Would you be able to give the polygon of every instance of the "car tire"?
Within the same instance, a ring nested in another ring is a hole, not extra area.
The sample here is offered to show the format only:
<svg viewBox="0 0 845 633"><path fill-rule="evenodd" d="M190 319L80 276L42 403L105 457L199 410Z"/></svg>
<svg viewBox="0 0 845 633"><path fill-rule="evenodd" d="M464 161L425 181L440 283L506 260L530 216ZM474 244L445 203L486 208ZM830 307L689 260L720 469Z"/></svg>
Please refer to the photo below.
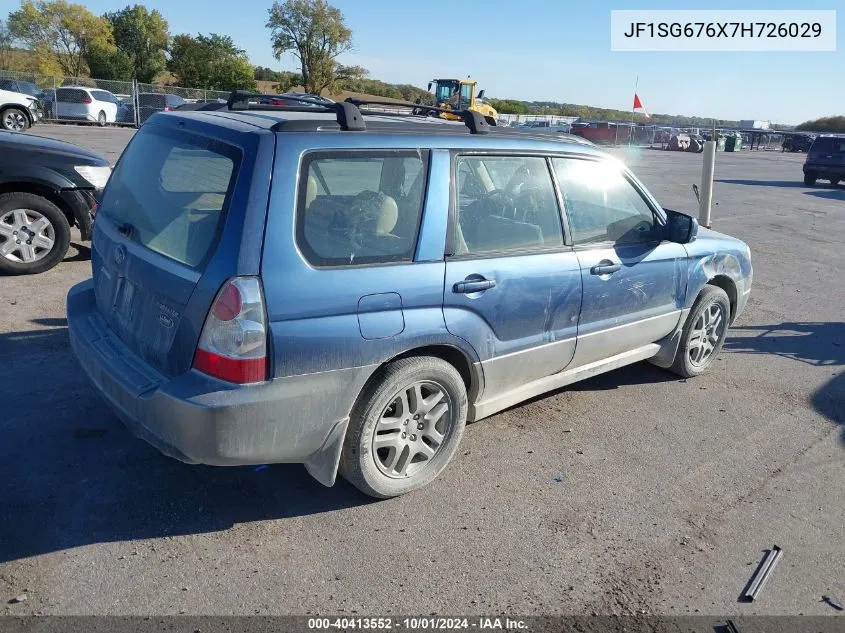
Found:
<svg viewBox="0 0 845 633"><path fill-rule="evenodd" d="M340 474L362 492L372 497L383 499L399 496L424 487L433 481L449 464L460 442L466 423L468 405L466 387L460 374L453 366L440 358L422 356L400 359L385 367L363 391L352 411L339 465Z"/></svg>
<svg viewBox="0 0 845 633"><path fill-rule="evenodd" d="M21 132L26 131L31 126L31 122L29 116L22 108L14 107L8 107L0 112L0 126L4 130L14 132Z"/></svg>
<svg viewBox="0 0 845 633"><path fill-rule="evenodd" d="M832 178L831 180L830 178L830 183L833 187L837 187L839 185L840 179L836 178Z"/></svg>
<svg viewBox="0 0 845 633"><path fill-rule="evenodd" d="M726 292L717 286L706 285L697 298L683 327L681 338L675 358L670 368L671 371L685 378L695 377L708 371L721 350L728 332L731 310L730 301Z"/></svg>
<svg viewBox="0 0 845 633"><path fill-rule="evenodd" d="M814 175L810 174L805 174L804 177L804 184L807 186L813 186L815 183L817 179Z"/></svg>
<svg viewBox="0 0 845 633"><path fill-rule="evenodd" d="M70 242L70 227L67 217L55 204L43 197L32 193L14 192L0 195L0 274L13 275L40 274L56 266L66 255ZM27 240L18 240L22 233L34 230L37 237L50 239L51 243L49 248L38 248L38 239L35 239L36 246L26 250ZM18 241L23 248L9 249L10 240L17 246ZM26 224L22 227L20 213L24 211ZM46 220L46 225L37 222L41 219Z"/></svg>
<svg viewBox="0 0 845 633"><path fill-rule="evenodd" d="M104 111L100 111L98 115L98 119L97 120L98 124L100 127L104 127L106 125L107 121L106 113Z"/></svg>

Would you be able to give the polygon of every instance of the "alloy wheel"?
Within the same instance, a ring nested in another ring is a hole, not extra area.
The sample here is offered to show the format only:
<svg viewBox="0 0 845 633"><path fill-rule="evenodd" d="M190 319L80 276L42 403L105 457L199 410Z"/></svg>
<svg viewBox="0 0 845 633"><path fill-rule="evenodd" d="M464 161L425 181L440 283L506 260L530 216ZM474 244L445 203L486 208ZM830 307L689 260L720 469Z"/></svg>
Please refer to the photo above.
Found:
<svg viewBox="0 0 845 633"><path fill-rule="evenodd" d="M450 434L454 425L454 409L447 391L439 384L428 380L413 383L394 395L375 426L372 447L373 457L378 468L384 475L394 478L405 478L414 476L431 463Z"/></svg>
<svg viewBox="0 0 845 633"><path fill-rule="evenodd" d="M4 126L5 129L13 131L22 131L26 129L27 121L24 114L17 110L11 110L6 112L3 118Z"/></svg>
<svg viewBox="0 0 845 633"><path fill-rule="evenodd" d="M48 255L54 247L56 236L54 227L46 217L37 211L26 209L17 209L6 212L0 219L0 256L10 261L18 263L31 263L39 261Z"/></svg>
<svg viewBox="0 0 845 633"><path fill-rule="evenodd" d="M690 334L690 340L688 351L690 362L695 366L700 367L708 364L725 330L726 322L723 306L714 302L704 309L698 317Z"/></svg>

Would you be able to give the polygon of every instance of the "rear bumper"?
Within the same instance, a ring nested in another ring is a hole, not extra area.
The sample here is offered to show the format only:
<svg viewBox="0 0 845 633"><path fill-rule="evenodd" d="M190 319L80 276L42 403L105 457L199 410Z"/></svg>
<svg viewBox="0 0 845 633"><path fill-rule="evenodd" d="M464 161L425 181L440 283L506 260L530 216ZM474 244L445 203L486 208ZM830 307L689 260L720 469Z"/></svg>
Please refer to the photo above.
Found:
<svg viewBox="0 0 845 633"><path fill-rule="evenodd" d="M805 163L803 166L803 172L806 174L812 174L822 178L829 176L838 177L845 180L845 166L841 165L827 165L821 164Z"/></svg>
<svg viewBox="0 0 845 633"><path fill-rule="evenodd" d="M172 379L161 375L123 344L105 323L96 306L92 280L73 286L67 297L67 318L71 347L80 364L96 390L133 434L152 445L165 455L187 463L229 466L275 463L303 463L311 474L324 485L333 485L350 408L371 370L358 368L281 378L257 385L239 386L214 379L193 370Z"/></svg>

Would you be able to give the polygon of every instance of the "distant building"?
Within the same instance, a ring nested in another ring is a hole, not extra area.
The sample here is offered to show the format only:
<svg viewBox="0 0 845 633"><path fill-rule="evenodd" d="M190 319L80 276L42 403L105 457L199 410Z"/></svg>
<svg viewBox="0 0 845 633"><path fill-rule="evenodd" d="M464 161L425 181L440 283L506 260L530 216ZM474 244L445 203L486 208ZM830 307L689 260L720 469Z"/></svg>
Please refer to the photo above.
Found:
<svg viewBox="0 0 845 633"><path fill-rule="evenodd" d="M752 120L740 120L740 129L755 129L766 130L770 129L770 121Z"/></svg>

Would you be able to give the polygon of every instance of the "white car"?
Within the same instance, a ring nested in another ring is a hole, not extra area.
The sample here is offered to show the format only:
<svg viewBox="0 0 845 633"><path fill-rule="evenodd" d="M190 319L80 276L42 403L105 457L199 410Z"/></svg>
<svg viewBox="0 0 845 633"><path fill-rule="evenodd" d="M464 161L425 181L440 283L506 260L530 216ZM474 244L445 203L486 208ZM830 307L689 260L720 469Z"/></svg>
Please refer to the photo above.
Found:
<svg viewBox="0 0 845 633"><path fill-rule="evenodd" d="M0 89L0 128L9 131L24 131L40 119L40 113L37 99L26 94Z"/></svg>
<svg viewBox="0 0 845 633"><path fill-rule="evenodd" d="M102 126L108 123L116 123L120 99L109 91L81 86L66 86L55 89L54 114L57 119L95 122Z"/></svg>

